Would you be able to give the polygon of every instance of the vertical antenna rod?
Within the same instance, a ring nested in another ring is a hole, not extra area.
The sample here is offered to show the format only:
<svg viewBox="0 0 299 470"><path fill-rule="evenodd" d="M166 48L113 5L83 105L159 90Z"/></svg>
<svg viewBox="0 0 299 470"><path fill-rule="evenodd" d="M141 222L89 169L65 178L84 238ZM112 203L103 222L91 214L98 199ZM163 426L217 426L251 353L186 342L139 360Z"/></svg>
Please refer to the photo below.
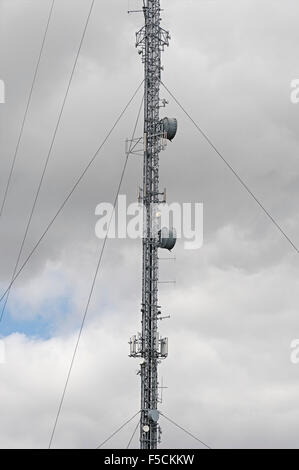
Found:
<svg viewBox="0 0 299 470"><path fill-rule="evenodd" d="M159 400L158 365L160 361L168 356L168 338L160 338L158 331L158 320L161 313L158 303L158 248L164 248L170 250L174 247L176 239L175 230L160 227L158 206L166 202L166 192L159 192L159 154L165 147L166 139L172 140L176 132L177 126L177 120L165 118L160 121L160 108L165 106L166 102L160 100L161 60L161 54L165 46L169 45L170 34L160 27L161 17L160 0L145 0L143 8L145 24L136 35L136 46L144 64L145 75L144 108L144 149L143 186L139 200L143 201L144 215L142 292L142 332L130 339L130 357L140 357L141 395L140 449L156 449L160 440L161 430L159 424L159 415L158 406Z"/></svg>

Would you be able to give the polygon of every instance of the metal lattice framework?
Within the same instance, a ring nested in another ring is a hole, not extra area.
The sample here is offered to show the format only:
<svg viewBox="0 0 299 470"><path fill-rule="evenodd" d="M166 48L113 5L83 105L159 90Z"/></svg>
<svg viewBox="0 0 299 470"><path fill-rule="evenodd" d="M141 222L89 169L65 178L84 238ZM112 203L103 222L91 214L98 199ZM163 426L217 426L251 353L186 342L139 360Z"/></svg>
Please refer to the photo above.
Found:
<svg viewBox="0 0 299 470"><path fill-rule="evenodd" d="M140 449L156 449L160 440L160 433L158 405L159 400L158 365L161 359L167 357L167 338L160 338L158 331L158 320L161 313L158 303L158 250L161 246L159 242L159 221L156 208L161 202L165 202L165 193L159 192L159 153L164 148L165 132L160 116L161 102L160 98L161 62L161 53L169 43L169 33L160 27L161 17L160 0L146 0L143 9L145 20L145 24L136 35L136 46L144 64L145 70L144 117L144 153L143 186L140 199L143 201L144 209L143 264L142 291L142 330L138 337L131 337L131 356L141 358L140 370L141 384Z"/></svg>

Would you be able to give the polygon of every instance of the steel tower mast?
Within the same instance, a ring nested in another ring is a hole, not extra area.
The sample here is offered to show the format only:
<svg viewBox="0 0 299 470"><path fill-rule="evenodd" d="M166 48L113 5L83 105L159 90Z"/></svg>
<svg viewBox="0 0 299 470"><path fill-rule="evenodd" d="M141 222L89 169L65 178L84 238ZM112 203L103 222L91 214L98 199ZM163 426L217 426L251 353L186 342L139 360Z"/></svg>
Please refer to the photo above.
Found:
<svg viewBox="0 0 299 470"><path fill-rule="evenodd" d="M158 331L158 321L161 317L161 312L158 303L158 252L159 248L171 250L175 244L175 231L167 228L161 228L157 209L160 204L166 202L166 191L160 193L159 186L159 154L165 147L166 140L172 140L176 133L177 127L177 119L160 118L160 108L165 106L165 101L160 100L161 56L164 47L169 45L170 34L160 27L161 15L160 0L145 0L143 8L145 24L136 35L136 46L144 64L145 75L144 104L144 150L143 183L139 199L143 202L144 214L142 296L142 329L138 336L132 336L130 343L130 356L141 358L140 368L141 386L140 449L156 449L160 438L159 413L158 409L159 397L158 366L160 360L168 356L168 338L160 338Z"/></svg>

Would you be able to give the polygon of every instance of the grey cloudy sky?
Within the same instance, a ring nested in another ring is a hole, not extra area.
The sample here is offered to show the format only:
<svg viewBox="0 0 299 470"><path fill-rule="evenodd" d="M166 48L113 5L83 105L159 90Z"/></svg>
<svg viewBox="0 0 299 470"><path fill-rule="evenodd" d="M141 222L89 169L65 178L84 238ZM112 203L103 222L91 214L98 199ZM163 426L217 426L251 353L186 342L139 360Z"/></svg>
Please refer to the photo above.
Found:
<svg viewBox="0 0 299 470"><path fill-rule="evenodd" d="M171 99L164 113L179 118L179 134L161 157L161 185L168 187L168 202L204 202L204 246L199 251L185 251L181 240L175 250L176 261L162 265L161 279L176 279L176 286L161 286L160 302L166 315L171 314L171 320L161 323L161 332L169 337L171 353L160 369L166 389L163 393L163 412L215 447L298 447L299 413L298 401L299 366L290 363L290 342L299 336L298 307L298 256ZM290 102L290 82L299 77L298 46L299 4L294 0L163 0L163 26L171 32L172 40L163 57L165 82L291 238L299 245L297 200L299 194L298 127L299 107ZM131 135L141 97L140 93L13 288L6 315L0 328L6 347L6 363L0 366L0 447L47 447L101 244L95 237L95 208L99 202L113 200L124 160L125 138ZM128 338L140 328L141 254L139 241L109 240L55 437L54 447L94 447L139 408L138 364L128 357ZM143 78L142 64L134 46L134 35L143 22L142 15L127 15L128 0L96 1L23 256L28 253ZM0 289L7 287L72 68L90 3L82 0L58 0L55 7L5 211L0 222ZM0 105L0 193L2 197L27 100L50 5L48 0L0 0L0 77L6 84L6 105ZM134 202L141 179L142 161L131 157L122 190ZM163 421L163 447L194 447L198 444ZM110 442L112 447L126 447L135 423ZM131 9L138 7L138 0L130 0Z"/></svg>

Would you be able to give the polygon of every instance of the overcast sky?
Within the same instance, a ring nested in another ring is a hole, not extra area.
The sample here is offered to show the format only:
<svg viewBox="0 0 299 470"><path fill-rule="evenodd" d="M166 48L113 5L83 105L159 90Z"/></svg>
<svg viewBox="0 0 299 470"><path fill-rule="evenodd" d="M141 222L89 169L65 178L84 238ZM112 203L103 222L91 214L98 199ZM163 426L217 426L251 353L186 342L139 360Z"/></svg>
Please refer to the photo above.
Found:
<svg viewBox="0 0 299 470"><path fill-rule="evenodd" d="M298 304L299 260L297 254L163 89L161 95L170 101L164 115L178 117L179 135L161 156L161 186L167 188L168 202L204 202L204 246L198 251L187 251L180 240L173 253L177 260L163 262L160 280L176 280L176 285L161 285L159 304L171 319L161 323L161 333L169 338L169 356L160 369L164 385L162 411L214 448L265 447L298 447L299 417L299 365L290 363L291 341L299 336ZM290 103L291 81L299 76L298 43L299 3L295 0L162 0L163 27L171 32L172 40L163 57L163 80L294 242L299 245L298 207L299 185L298 135L299 105ZM124 161L125 139L131 135L142 96L142 90L15 284L0 329L5 346L6 362L0 365L0 448L46 448L49 440L102 242L95 237L95 208L101 201L113 201ZM52 447L94 448L139 409L138 361L129 358L128 338L140 330L141 270L141 241L109 239ZM143 14L127 15L128 0L96 0L22 258L29 252L143 78L143 68L135 47L135 32L143 25ZM0 284L2 293L7 288L60 110L90 5L86 0L58 0L55 5L11 185L0 226ZM50 0L0 0L0 77L6 84L6 104L0 104L0 201L3 196L51 4ZM131 156L121 191L133 202L142 179L142 159ZM161 419L163 438L161 448L193 448L198 443ZM136 420L110 442L110 447L126 447ZM138 9L142 1L130 0L130 8ZM137 130L142 136L142 122ZM132 445L138 447L137 436Z"/></svg>

